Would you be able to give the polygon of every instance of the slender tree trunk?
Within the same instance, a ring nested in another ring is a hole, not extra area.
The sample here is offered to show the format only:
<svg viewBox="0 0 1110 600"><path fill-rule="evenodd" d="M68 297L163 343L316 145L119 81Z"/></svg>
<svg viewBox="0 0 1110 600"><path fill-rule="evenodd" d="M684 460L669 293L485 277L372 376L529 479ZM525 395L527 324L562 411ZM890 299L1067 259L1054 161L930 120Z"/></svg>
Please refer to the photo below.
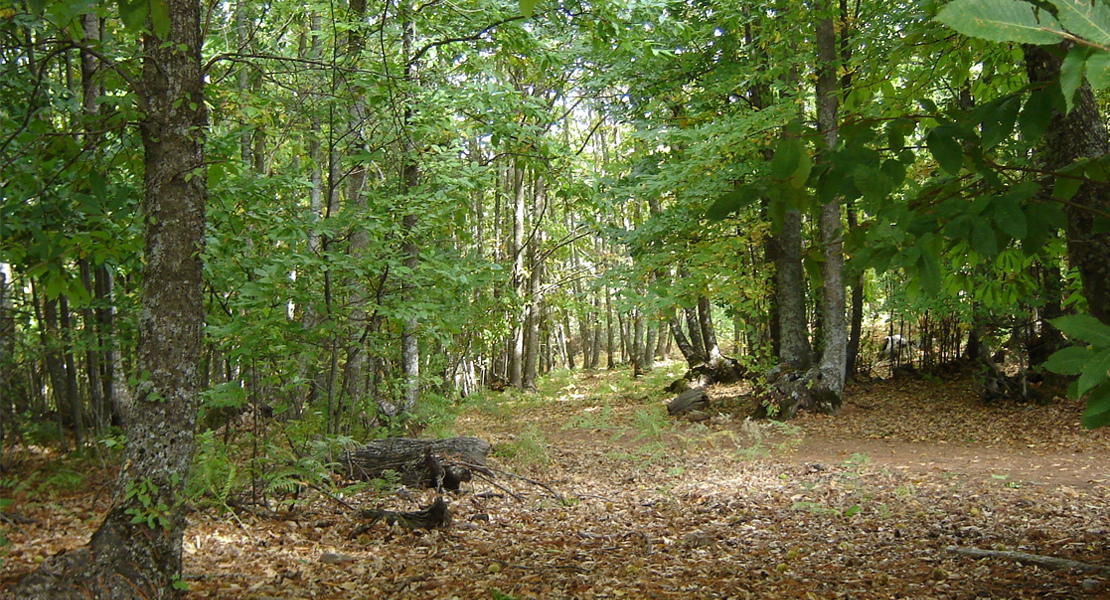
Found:
<svg viewBox="0 0 1110 600"><path fill-rule="evenodd" d="M66 404L70 412L74 431L76 449L80 451L84 450L86 433L84 419L84 409L78 384L76 362L74 356L74 339L71 315L69 308L67 295L61 294L58 299L58 310L64 351L63 355L65 368L65 385Z"/></svg>
<svg viewBox="0 0 1110 600"><path fill-rule="evenodd" d="M123 427L132 405L132 397L126 381L124 368L115 329L115 319L114 284L112 275L107 266L102 264L96 268L94 272L96 295L100 307L96 308L98 324L100 328L102 344L105 348L105 368L103 380L105 398L111 407L112 415L111 424Z"/></svg>
<svg viewBox="0 0 1110 600"><path fill-rule="evenodd" d="M862 333L862 324L864 308L864 288L865 282L863 272L853 279L851 287L852 297L850 329L847 348L845 375L846 382L851 381L855 374ZM857 226L856 212L849 208L847 216L849 228L853 228Z"/></svg>
<svg viewBox="0 0 1110 600"><path fill-rule="evenodd" d="M540 349L540 338L544 314L543 275L544 268L541 247L544 240L544 234L541 228L543 215L545 214L545 185L542 177L537 173L533 188L532 233L528 248L528 260L531 271L529 275L528 288L529 295L527 324L528 330L522 385L527 389L535 389Z"/></svg>
<svg viewBox="0 0 1110 600"><path fill-rule="evenodd" d="M524 187L524 170L518 167L513 168L513 196L514 200L513 211L512 237L510 250L513 258L512 277L512 283L519 299L524 299L524 218L525 214ZM513 339L510 358L510 384L517 389L522 388L523 353L524 337L523 333L525 313L523 307L513 327Z"/></svg>
<svg viewBox="0 0 1110 600"><path fill-rule="evenodd" d="M401 412L412 413L419 398L420 384L420 356L418 332L419 320L414 311L403 322L401 340L401 362L404 389ZM412 123L415 113L411 106L406 109L404 116L404 141L403 194L407 196L415 192L421 176L415 133ZM412 88L417 85L418 62L413 53L415 30L409 3L405 0L402 22L405 65L404 79ZM419 249L417 237L418 215L411 209L402 219L402 228L404 232L404 241L402 245L403 265L414 275L419 267ZM402 293L409 302L414 302L415 290L410 277L402 282Z"/></svg>
<svg viewBox="0 0 1110 600"><path fill-rule="evenodd" d="M606 320L606 351L607 359L606 368L611 371L616 367L615 356L615 334L613 325L614 315L612 307L611 292L608 286L604 287L605 298Z"/></svg>
<svg viewBox="0 0 1110 600"><path fill-rule="evenodd" d="M700 357L683 331L681 324L677 316L672 315L668 322L670 327L671 332L679 349L686 361L689 368L693 368L699 364L701 364Z"/></svg>
<svg viewBox="0 0 1110 600"><path fill-rule="evenodd" d="M641 366L644 371L649 371L653 370L657 343L657 335L658 329L649 322L646 325L646 329L644 349L641 361Z"/></svg>
<svg viewBox="0 0 1110 600"><path fill-rule="evenodd" d="M56 300L41 298L41 315L36 315L37 319L43 326L40 332L40 340L43 346L43 355L52 393L54 399L59 432L61 436L60 441L63 451L68 451L68 443L64 435L63 418L68 409L68 399L64 360L54 340L59 338ZM42 286L32 284L32 291L37 312L40 302L38 290Z"/></svg>
<svg viewBox="0 0 1110 600"><path fill-rule="evenodd" d="M14 307L12 292L14 287L10 265L5 262L0 262L0 450L4 447L6 433L10 428L10 419L20 411L14 410L17 393L16 370L14 357L15 339L15 321L12 315ZM0 453L0 470L4 469L3 453Z"/></svg>

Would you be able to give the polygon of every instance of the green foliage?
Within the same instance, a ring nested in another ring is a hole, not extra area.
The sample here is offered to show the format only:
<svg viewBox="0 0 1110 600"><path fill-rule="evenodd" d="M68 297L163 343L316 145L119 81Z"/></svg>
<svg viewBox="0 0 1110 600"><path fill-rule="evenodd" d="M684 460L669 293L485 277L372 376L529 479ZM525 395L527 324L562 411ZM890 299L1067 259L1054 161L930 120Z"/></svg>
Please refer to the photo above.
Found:
<svg viewBox="0 0 1110 600"><path fill-rule="evenodd" d="M1048 370L1064 375L1079 377L1069 388L1069 396L1077 400L1086 396L1086 408L1081 420L1084 427L1094 429L1110 425L1110 327L1090 315L1071 315L1052 320L1052 324L1069 337L1088 343L1086 347L1074 346L1055 352L1044 365Z"/></svg>
<svg viewBox="0 0 1110 600"><path fill-rule="evenodd" d="M937 16L937 20L969 37L977 37L996 42L1015 42L1042 45L1057 43L1060 39L1059 32L1061 28L1054 17L1046 11L1036 11L1034 5L1020 0L956 0L945 5Z"/></svg>
<svg viewBox="0 0 1110 600"><path fill-rule="evenodd" d="M169 514L170 508L162 498L158 486L148 477L137 481L129 481L125 489L125 501L136 500L140 505L126 508L124 512L131 517L131 524L145 523L149 528L169 528Z"/></svg>
<svg viewBox="0 0 1110 600"><path fill-rule="evenodd" d="M498 444L494 449L494 455L510 460L516 461L524 465L546 465L550 460L547 453L547 441L544 435L535 426L531 426L507 443Z"/></svg>

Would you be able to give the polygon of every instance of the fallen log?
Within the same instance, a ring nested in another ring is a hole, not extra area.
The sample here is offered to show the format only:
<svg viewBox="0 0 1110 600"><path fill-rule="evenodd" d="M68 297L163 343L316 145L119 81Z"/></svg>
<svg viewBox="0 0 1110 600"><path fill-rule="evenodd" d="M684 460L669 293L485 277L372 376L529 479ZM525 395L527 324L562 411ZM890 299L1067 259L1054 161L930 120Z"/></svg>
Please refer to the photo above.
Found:
<svg viewBox="0 0 1110 600"><path fill-rule="evenodd" d="M947 551L975 558L1003 558L1012 560L1022 564L1057 570L1072 570L1087 574L1097 574L1110 577L1110 567L1048 556L1038 555L1015 551L984 550L976 548L962 548L950 546Z"/></svg>
<svg viewBox="0 0 1110 600"><path fill-rule="evenodd" d="M669 402L667 408L670 415L679 415L691 411L702 411L708 407L708 397L706 392L702 389L691 389L683 392Z"/></svg>
<svg viewBox="0 0 1110 600"><path fill-rule="evenodd" d="M368 523L363 524L352 533L351 537L355 538L364 533L375 523L380 520L390 526L397 525L409 529L423 529L446 528L451 525L451 513L442 497L438 497L432 504L418 511L406 512L401 512L378 509L364 509L359 511L357 515L359 519L369 519Z"/></svg>
<svg viewBox="0 0 1110 600"><path fill-rule="evenodd" d="M404 485L458 490L460 482L471 480L471 469L480 470L486 469L486 459L491 447L488 442L474 437L458 437L445 439L390 438L370 441L362 447L349 452L344 461L348 477L360 480L382 479L388 477L387 471L395 472L399 483Z"/></svg>

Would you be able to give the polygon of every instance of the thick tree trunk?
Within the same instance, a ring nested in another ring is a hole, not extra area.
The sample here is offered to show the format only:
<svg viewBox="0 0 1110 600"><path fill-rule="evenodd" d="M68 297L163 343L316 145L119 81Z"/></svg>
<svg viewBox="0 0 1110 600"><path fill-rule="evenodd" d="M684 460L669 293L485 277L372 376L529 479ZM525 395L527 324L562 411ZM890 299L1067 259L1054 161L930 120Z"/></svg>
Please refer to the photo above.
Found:
<svg viewBox="0 0 1110 600"><path fill-rule="evenodd" d="M111 510L86 547L53 557L10 591L17 598L59 598L168 599L178 597L185 519L182 494L193 456L195 419L198 407L204 314L201 261L205 230L206 173L203 151L206 121L200 54L200 4L195 0L168 0L170 32L164 41L148 33L143 46L143 71L139 96L144 103L141 130L145 154L143 214L145 235L137 372L144 374L137 387L138 396L126 427L128 441Z"/></svg>
<svg viewBox="0 0 1110 600"><path fill-rule="evenodd" d="M795 369L808 369L813 362L813 356L808 337L805 298L805 278L801 260L801 234L802 216L796 209L786 209L782 227L776 236L775 302L778 307L780 346L779 363L789 365Z"/></svg>
<svg viewBox="0 0 1110 600"><path fill-rule="evenodd" d="M704 345L705 355L711 363L719 360L721 355L712 318L712 307L709 298L704 295L699 295L698 300L698 321Z"/></svg>
<svg viewBox="0 0 1110 600"><path fill-rule="evenodd" d="M1095 230L1095 211L1110 213L1110 196L1105 185L1085 181L1064 209L1068 219L1067 244L1069 261L1079 272L1083 289L1091 315L1110 326L1110 232ZM1108 151L1108 135L1092 90L1085 82L1076 93L1074 108L1066 115L1055 111L1042 141L1041 159L1046 169L1053 170L1059 169L1081 158L1103 157ZM1064 42L1059 46L1060 54L1054 54L1040 47L1027 45L1023 47L1029 80L1035 84L1046 84L1059 78L1063 54L1071 47L1071 42Z"/></svg>
<svg viewBox="0 0 1110 600"><path fill-rule="evenodd" d="M682 309L685 316L686 327L689 341L699 364L708 362L709 356L706 350L700 322L698 316L698 312L696 307L687 308L683 307Z"/></svg>
<svg viewBox="0 0 1110 600"><path fill-rule="evenodd" d="M842 276L844 261L841 219L842 213L840 198L835 198L820 208L819 227L823 257L822 270L822 287L823 345L818 377L813 383L813 391L821 400L821 407L826 410L838 410L841 404L845 378L847 340L845 288ZM817 82L817 121L827 150L832 151L837 144L838 110L838 91L836 37L833 21L833 7L829 0L824 0L821 9L824 13L818 21L816 29L817 58L820 65Z"/></svg>

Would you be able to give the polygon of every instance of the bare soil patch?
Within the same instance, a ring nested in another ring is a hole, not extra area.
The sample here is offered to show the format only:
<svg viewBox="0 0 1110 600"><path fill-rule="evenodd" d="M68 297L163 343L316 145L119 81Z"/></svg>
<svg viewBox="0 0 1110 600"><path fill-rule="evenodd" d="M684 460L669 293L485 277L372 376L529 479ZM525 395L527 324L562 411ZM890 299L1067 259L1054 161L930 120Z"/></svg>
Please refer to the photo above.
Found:
<svg viewBox="0 0 1110 600"><path fill-rule="evenodd" d="M852 389L844 413L834 417L807 415L790 424L748 422L743 387L713 389L709 423L689 424L665 416L662 369L642 382L630 382L625 372L550 377L540 394L504 394L467 406L456 424L457 434L483 437L495 445L492 465L548 484L558 495L521 479L474 480L463 493L446 497L455 518L451 529L417 532L377 525L354 540L348 538L358 525L351 511L320 495L273 519L209 509L192 514L185 542L187 598L862 598L1108 598L1110 586L1105 576L1024 566L1002 559L975 559L949 552L950 547L1013 550L1110 566L1110 442L1107 432L1086 432L1078 427L1079 406L1063 399L1046 406L980 405L969 383L881 382ZM30 521L3 527L10 543L3 558L3 586L50 554L84 542L98 522L107 498L92 486L47 500L23 496L11 507ZM343 500L354 506L412 510L431 503L433 492L407 491L379 496L366 492Z"/></svg>

